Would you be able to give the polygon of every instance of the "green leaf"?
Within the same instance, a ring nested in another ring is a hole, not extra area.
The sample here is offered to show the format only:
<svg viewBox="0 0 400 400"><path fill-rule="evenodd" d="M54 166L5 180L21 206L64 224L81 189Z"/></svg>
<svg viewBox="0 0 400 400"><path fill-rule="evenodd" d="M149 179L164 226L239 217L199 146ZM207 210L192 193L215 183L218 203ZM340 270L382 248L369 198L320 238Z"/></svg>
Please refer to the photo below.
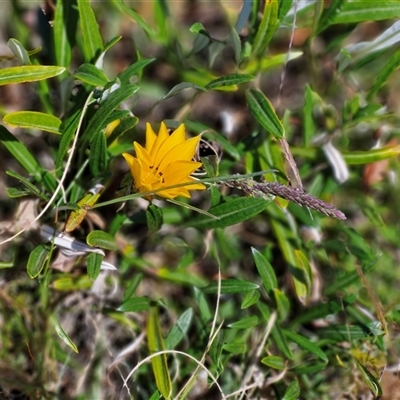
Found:
<svg viewBox="0 0 400 400"><path fill-rule="evenodd" d="M357 360L355 360L358 368L361 373L362 378L363 380L367 385L370 389L373 394L376 398L382 396L382 389L379 382L379 379L372 375L370 371L363 365Z"/></svg>
<svg viewBox="0 0 400 400"><path fill-rule="evenodd" d="M301 393L299 384L297 379L295 379L295 380L291 382L287 388L283 397L282 400L297 400L300 394Z"/></svg>
<svg viewBox="0 0 400 400"><path fill-rule="evenodd" d="M47 196L38 189L29 181L17 173L9 170L7 170L6 173L8 175L19 180L23 185L25 185L28 190L28 194L33 194L37 196L46 201L50 200ZM14 188L9 188L12 189Z"/></svg>
<svg viewBox="0 0 400 400"><path fill-rule="evenodd" d="M107 233L103 231L99 230L92 230L88 235L86 239L86 241L89 246L102 248L108 250L117 250L117 248L114 237Z"/></svg>
<svg viewBox="0 0 400 400"><path fill-rule="evenodd" d="M346 0L333 0L329 5L328 7L324 7L323 13L322 14L318 22L318 26L316 30L316 34L319 33L328 27L334 20L337 15L341 13L341 7L342 9L344 3L346 3Z"/></svg>
<svg viewBox="0 0 400 400"><path fill-rule="evenodd" d="M271 201L260 198L250 197L246 198L238 197L211 208L208 212L220 219L216 219L203 215L199 215L187 224L192 227L209 229L222 228L250 219L264 210Z"/></svg>
<svg viewBox="0 0 400 400"><path fill-rule="evenodd" d="M78 110L68 118L64 123L64 127L60 143L59 143L57 156L56 161L56 170L62 172L62 166L64 157L67 153L71 142L77 129L79 122L81 116L82 110Z"/></svg>
<svg viewBox="0 0 400 400"><path fill-rule="evenodd" d="M250 282L241 280L233 279L226 279L221 281L221 294L244 293L248 291L258 289L260 285ZM218 294L218 282L214 282L202 289L203 292L209 294Z"/></svg>
<svg viewBox="0 0 400 400"><path fill-rule="evenodd" d="M25 65L31 65L30 57L29 56L28 52L18 40L14 39L9 39L7 43L8 46L20 62Z"/></svg>
<svg viewBox="0 0 400 400"><path fill-rule="evenodd" d="M253 47L253 54L257 57L262 57L265 52L270 41L277 27L278 23L278 0L270 0L265 2L262 19L257 31L256 36L254 40Z"/></svg>
<svg viewBox="0 0 400 400"><path fill-rule="evenodd" d="M141 29L151 38L156 38L157 36L153 29L147 23L140 15L129 7L125 5L123 0L114 0L114 1L120 9L136 22Z"/></svg>
<svg viewBox="0 0 400 400"><path fill-rule="evenodd" d="M151 362L157 388L164 398L169 399L171 398L172 390L172 385L167 363L166 354L162 354L151 358ZM162 336L158 310L156 307L151 307L147 325L148 348L151 354L165 349L164 341Z"/></svg>
<svg viewBox="0 0 400 400"><path fill-rule="evenodd" d="M365 339L372 336L370 331L367 326L361 325L343 325L337 324L326 328L322 328L318 330L320 337L328 339L334 342L345 342L349 341L351 342L358 339ZM380 332L383 334L383 331Z"/></svg>
<svg viewBox="0 0 400 400"><path fill-rule="evenodd" d="M58 118L50 114L40 112L28 111L18 111L5 115L3 119L8 125L24 128L29 128L36 129L57 134L61 134L60 128L62 121Z"/></svg>
<svg viewBox="0 0 400 400"><path fill-rule="evenodd" d="M98 25L93 11L90 5L89 0L79 0L78 5L80 25L82 34L84 51L86 61L92 61L96 59L100 54L103 48L103 44Z"/></svg>
<svg viewBox="0 0 400 400"><path fill-rule="evenodd" d="M152 58L148 59L140 59L134 63L130 65L122 72L118 75L118 77L121 82L121 84L126 84L130 83L130 80L133 76L141 74L142 70L149 64L156 60L156 58Z"/></svg>
<svg viewBox="0 0 400 400"><path fill-rule="evenodd" d="M138 312L146 310L149 310L151 306L151 302L149 298L145 297L135 297L129 299L122 304L117 310L123 312Z"/></svg>
<svg viewBox="0 0 400 400"><path fill-rule="evenodd" d="M102 260L103 262L103 256L100 254L91 252L87 257L87 271L89 278L93 281L97 278L100 272L101 266Z"/></svg>
<svg viewBox="0 0 400 400"><path fill-rule="evenodd" d="M293 360L293 356L292 352L282 331L280 327L276 324L273 328L271 332L272 337L276 345L286 358Z"/></svg>
<svg viewBox="0 0 400 400"><path fill-rule="evenodd" d="M153 204L150 204L147 209L146 212L147 227L148 227L150 233L152 234L156 232L162 227L163 221L163 212L161 208Z"/></svg>
<svg viewBox="0 0 400 400"><path fill-rule="evenodd" d="M204 27L200 22L195 22L197 23L192 24L189 29L191 33L201 34L206 36L210 38L210 36Z"/></svg>
<svg viewBox="0 0 400 400"><path fill-rule="evenodd" d="M41 244L31 251L27 264L27 272L30 278L33 279L37 277L41 272L45 265L50 255L50 251L47 245Z"/></svg>
<svg viewBox="0 0 400 400"><path fill-rule="evenodd" d="M385 84L390 76L399 68L400 64L400 49L398 49L390 58L389 60L383 67L375 79L374 83L371 88L368 94L368 99L371 99L376 92Z"/></svg>
<svg viewBox="0 0 400 400"><path fill-rule="evenodd" d="M107 143L106 138L104 133L100 129L95 135L91 143L89 157L89 164L91 172L94 176L96 176L103 172L107 170Z"/></svg>
<svg viewBox="0 0 400 400"><path fill-rule="evenodd" d="M54 48L56 60L58 65L66 67L69 66L71 58L71 48L74 43L74 35L76 32L76 28L78 20L76 11L74 7L76 7L76 2L71 0L72 1L65 2L61 1L56 3L55 13L53 26L54 40ZM77 18L70 18L74 13Z"/></svg>
<svg viewBox="0 0 400 400"><path fill-rule="evenodd" d="M165 341L165 345L167 349L174 349L184 338L187 334L189 328L193 317L193 308L188 308L179 318L176 323L172 328L169 333Z"/></svg>
<svg viewBox="0 0 400 400"><path fill-rule="evenodd" d="M253 258L262 281L265 289L271 297L273 293L273 290L278 288L277 280L274 269L264 255L254 248L252 249Z"/></svg>
<svg viewBox="0 0 400 400"><path fill-rule="evenodd" d="M69 291L67 292L86 290L90 289L93 283L86 274L78 277L76 276L71 276L63 277L54 281L51 286L53 289L61 291Z"/></svg>
<svg viewBox="0 0 400 400"><path fill-rule="evenodd" d="M22 66L6 68L0 69L0 86L4 85L20 83L38 81L46 79L57 76L61 74L65 71L65 67L51 66L47 66L29 65L27 66Z"/></svg>
<svg viewBox="0 0 400 400"><path fill-rule="evenodd" d="M278 356L268 356L261 359L261 363L262 363L267 366L277 370L284 370L285 366L285 362L283 358Z"/></svg>
<svg viewBox="0 0 400 400"><path fill-rule="evenodd" d="M240 341L240 342L223 343L222 349L232 354L243 354L245 353L247 348L246 343Z"/></svg>
<svg viewBox="0 0 400 400"><path fill-rule="evenodd" d="M0 140L7 149L12 155L22 166L28 173L34 176L37 181L41 181L41 168L35 159L24 145L12 134L7 130L4 126L0 125Z"/></svg>
<svg viewBox="0 0 400 400"><path fill-rule="evenodd" d="M88 63L84 63L79 66L73 75L75 79L77 79L92 86L98 86L103 87L110 82L108 78L102 70L93 65Z"/></svg>
<svg viewBox="0 0 400 400"><path fill-rule="evenodd" d="M280 139L284 138L285 134L284 128L281 122L277 116L273 107L271 103L265 96L262 92L256 89L252 88L246 91L246 95L248 106L253 116L266 131L272 134L275 138Z"/></svg>
<svg viewBox="0 0 400 400"><path fill-rule="evenodd" d="M134 294L136 291L136 290L143 279L143 274L141 273L135 274L131 281L127 284L123 297L123 302L125 302L131 298Z"/></svg>
<svg viewBox="0 0 400 400"><path fill-rule="evenodd" d="M192 89L196 89L202 91L206 91L206 89L202 86L200 86L194 83L188 82L181 82L173 87L166 95L162 96L160 100L165 100L172 97L181 91L188 88Z"/></svg>
<svg viewBox="0 0 400 400"><path fill-rule="evenodd" d="M250 291L245 293L244 297L241 304L241 309L245 309L248 308L253 305L259 300L260 296L260 292L257 288L257 290Z"/></svg>
<svg viewBox="0 0 400 400"><path fill-rule="evenodd" d="M400 145L394 145L366 151L362 151L344 152L342 154L345 161L350 165L359 165L366 164L383 160L398 156L400 153Z"/></svg>
<svg viewBox="0 0 400 400"><path fill-rule="evenodd" d="M252 315L241 319L232 323L227 325L229 328L236 329L249 329L254 327L258 325L258 318L256 315Z"/></svg>
<svg viewBox="0 0 400 400"><path fill-rule="evenodd" d="M275 288L274 290L273 288L274 297L278 312L279 318L280 322L281 321L285 320L290 310L290 304L289 300L285 294L281 291L279 289Z"/></svg>
<svg viewBox="0 0 400 400"><path fill-rule="evenodd" d="M300 347L309 352L315 355L322 360L327 363L328 359L325 353L315 344L305 337L296 333L292 331L286 330L284 330L284 333L287 338L292 341L299 345Z"/></svg>
<svg viewBox="0 0 400 400"><path fill-rule="evenodd" d="M349 0L344 2L339 12L336 13L334 18L330 22L330 24L351 23L366 21L376 21L385 19L398 18L400 17L400 3L397 1L376 1L354 0Z"/></svg>
<svg viewBox="0 0 400 400"><path fill-rule="evenodd" d="M133 85L127 84L114 91L101 103L98 109L91 119L85 132L82 138L86 142L90 142L100 130L104 129L106 125L106 122L109 116L114 110L118 105L138 91L139 87L137 85Z"/></svg>
<svg viewBox="0 0 400 400"><path fill-rule="evenodd" d="M206 90L215 89L225 88L228 86L233 86L244 83L254 80L255 77L253 75L245 74L229 74L231 75L226 75L212 81L208 83L205 87Z"/></svg>
<svg viewBox="0 0 400 400"><path fill-rule="evenodd" d="M302 251L298 250L294 250L294 254L296 258L296 268L291 269L294 279L296 293L298 298L303 304L307 303L311 293L312 279L312 273L310 263Z"/></svg>
<svg viewBox="0 0 400 400"><path fill-rule="evenodd" d="M67 334L63 329L59 323L55 323L55 329L58 336L63 340L65 344L69 347L76 353L78 353L79 352L77 347Z"/></svg>

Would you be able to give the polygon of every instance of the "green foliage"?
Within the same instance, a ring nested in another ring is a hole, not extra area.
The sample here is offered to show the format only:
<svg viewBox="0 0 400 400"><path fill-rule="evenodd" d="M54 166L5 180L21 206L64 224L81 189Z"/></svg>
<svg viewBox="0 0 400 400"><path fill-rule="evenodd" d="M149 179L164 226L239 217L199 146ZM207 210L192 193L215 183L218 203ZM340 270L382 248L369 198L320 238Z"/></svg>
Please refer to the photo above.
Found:
<svg viewBox="0 0 400 400"><path fill-rule="evenodd" d="M342 396L394 396L381 373L387 365L397 364L399 347L396 330L400 322L399 304L398 231L399 155L398 70L400 63L400 5L394 1L367 2L355 0L309 1L221 2L209 2L205 11L202 2L71 1L47 2L46 15L28 2L11 2L5 6L0 37L7 37L8 52L0 55L0 148L3 170L0 198L1 226L0 393L13 393L32 398L191 398L192 394L206 398L330 399ZM156 131L162 119L171 131L184 122L188 134L202 134L202 146L194 157L204 165L193 174L208 187L186 199L162 201L155 192L133 193L132 178L121 155L132 152L132 141L145 146L145 123L150 122ZM345 213L348 221L338 221L317 211L332 203ZM26 24L28 14L36 24Z"/></svg>

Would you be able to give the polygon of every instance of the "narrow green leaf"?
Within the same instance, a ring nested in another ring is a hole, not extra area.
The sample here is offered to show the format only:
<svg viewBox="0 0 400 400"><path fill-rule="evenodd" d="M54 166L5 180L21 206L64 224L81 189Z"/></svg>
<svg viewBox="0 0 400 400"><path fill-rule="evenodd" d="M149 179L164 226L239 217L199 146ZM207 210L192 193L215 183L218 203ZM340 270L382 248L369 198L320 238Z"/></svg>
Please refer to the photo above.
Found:
<svg viewBox="0 0 400 400"><path fill-rule="evenodd" d="M106 76L104 72L95 66L91 64L87 63L82 63L77 69L73 75L75 78L79 80L92 86L97 86L104 87L109 81L108 77Z"/></svg>
<svg viewBox="0 0 400 400"><path fill-rule="evenodd" d="M65 67L69 66L71 58L71 49L75 42L76 30L79 18L77 9L76 0L71 0L69 1L60 1L56 3L54 22L53 26L54 38L54 48L57 64Z"/></svg>
<svg viewBox="0 0 400 400"><path fill-rule="evenodd" d="M78 5L80 25L83 39L84 52L86 61L92 61L96 59L100 54L103 48L103 44L98 25L92 8L91 8L89 0L79 0Z"/></svg>
<svg viewBox="0 0 400 400"><path fill-rule="evenodd" d="M93 175L96 176L103 172L107 170L107 143L106 138L104 133L100 129L95 135L91 142L90 148L89 159L89 163L90 169Z"/></svg>
<svg viewBox="0 0 400 400"><path fill-rule="evenodd" d="M198 228L212 229L217 228L223 228L250 219L264 210L271 201L260 198L248 197L249 198L238 197L211 208L208 212L220 219L215 219L204 215L200 215L194 218L188 225Z"/></svg>
<svg viewBox="0 0 400 400"><path fill-rule="evenodd" d="M339 12L336 13L334 17L330 22L331 24L350 23L365 21L376 21L385 19L398 18L400 17L400 3L397 1L376 1L354 0L345 1Z"/></svg>
<svg viewBox="0 0 400 400"><path fill-rule="evenodd" d="M146 212L147 227L148 227L150 233L152 234L158 231L161 227L163 223L163 213L162 208L158 207L154 204L150 204L147 209Z"/></svg>
<svg viewBox="0 0 400 400"><path fill-rule="evenodd" d="M27 266L27 272L30 278L33 279L37 277L41 272L44 267L47 260L50 254L50 251L47 245L41 244L31 251L28 259Z"/></svg>
<svg viewBox="0 0 400 400"><path fill-rule="evenodd" d="M367 385L370 389L373 394L376 398L382 396L382 389L380 385L379 380L377 377L373 376L369 370L357 360L356 359L356 364L361 374L363 380Z"/></svg>
<svg viewBox="0 0 400 400"><path fill-rule="evenodd" d="M76 276L71 276L63 277L54 281L51 286L54 289L61 291L77 291L86 290L90 289L93 283L86 274L78 277Z"/></svg>
<svg viewBox="0 0 400 400"><path fill-rule="evenodd" d="M293 275L294 279L296 293L299 300L304 304L306 304L311 294L312 278L312 273L310 263L309 261L302 251L298 250L294 250L294 254L296 258L296 268L291 271Z"/></svg>
<svg viewBox="0 0 400 400"><path fill-rule="evenodd" d="M200 22L196 22L190 26L189 31L193 33L205 35L205 36L210 37L209 33L208 33L204 27Z"/></svg>
<svg viewBox="0 0 400 400"><path fill-rule="evenodd" d="M137 85L133 85L127 84L114 91L101 103L98 109L91 119L82 139L86 142L90 142L95 136L98 132L105 128L107 119L114 109L119 105L125 100L138 91L139 87Z"/></svg>
<svg viewBox="0 0 400 400"><path fill-rule="evenodd" d="M341 13L341 7L342 9L344 3L346 3L346 0L333 0L329 5L328 7L325 7L320 18L318 22L318 26L316 30L316 34L320 33L322 31L328 27L335 19L336 16Z"/></svg>
<svg viewBox="0 0 400 400"><path fill-rule="evenodd" d="M280 290L276 288L274 290L273 288L274 297L278 312L279 318L280 322L281 321L285 320L290 310L290 304L289 300L285 294Z"/></svg>
<svg viewBox="0 0 400 400"><path fill-rule="evenodd" d="M232 354L243 354L246 352L247 348L246 343L245 343L241 341L239 342L235 341L235 342L228 343L224 343L222 347L223 349L224 350Z"/></svg>
<svg viewBox="0 0 400 400"><path fill-rule="evenodd" d="M82 110L76 110L64 123L62 136L58 147L58 151L56 161L55 163L57 172L62 173L62 169L61 168L63 164L64 159L69 149L69 147L73 139L75 133L78 127L80 117L81 117Z"/></svg>
<svg viewBox="0 0 400 400"><path fill-rule="evenodd" d="M375 81L370 90L368 94L368 99L371 99L376 92L385 84L390 76L399 68L400 64L400 49L398 49L390 58L389 60L383 67L375 79Z"/></svg>
<svg viewBox="0 0 400 400"><path fill-rule="evenodd" d="M274 269L264 255L254 248L252 248L253 259L254 259L256 266L262 281L265 289L271 297L273 293L273 290L278 288L277 280Z"/></svg>
<svg viewBox="0 0 400 400"><path fill-rule="evenodd" d="M116 250L117 248L115 241L115 239L109 234L103 231L99 230L92 230L88 235L86 239L86 241L88 245L93 247L97 247L108 250Z"/></svg>
<svg viewBox="0 0 400 400"><path fill-rule="evenodd" d="M245 74L229 74L231 75L226 75L212 81L208 83L204 88L208 90L213 89L218 89L229 86L233 86L244 83L254 80L255 77L253 75Z"/></svg>
<svg viewBox="0 0 400 400"><path fill-rule="evenodd" d="M8 125L24 128L30 128L58 134L61 134L60 128L62 121L58 118L50 114L40 112L28 111L18 111L5 115L3 119Z"/></svg>
<svg viewBox="0 0 400 400"><path fill-rule="evenodd" d="M0 125L0 140L7 149L29 174L33 175L37 181L41 181L41 168L34 157L31 154L27 148L12 134L7 130L4 126Z"/></svg>
<svg viewBox="0 0 400 400"><path fill-rule="evenodd" d="M273 328L271 332L272 337L276 345L286 358L293 360L293 356L292 352L282 331L280 327L276 324Z"/></svg>
<svg viewBox="0 0 400 400"><path fill-rule="evenodd" d="M189 328L193 317L193 308L189 308L185 311L184 311L170 331L165 341L165 345L167 349L174 349L184 338L187 334Z"/></svg>
<svg viewBox="0 0 400 400"><path fill-rule="evenodd" d="M149 58L151 59L140 59L138 60L134 63L130 65L122 72L118 75L119 80L120 78L121 84L126 84L131 83L130 80L133 76L138 75L140 75L142 71L145 67L157 59L153 58Z"/></svg>
<svg viewBox="0 0 400 400"><path fill-rule="evenodd" d="M277 370L284 370L285 366L285 362L283 358L278 356L268 356L261 359L261 363L270 367Z"/></svg>
<svg viewBox="0 0 400 400"><path fill-rule="evenodd" d="M258 28L256 36L254 40L253 47L253 54L257 57L261 57L266 51L268 45L277 27L278 23L278 0L269 0L265 2L262 19Z"/></svg>
<svg viewBox="0 0 400 400"><path fill-rule="evenodd" d="M87 271L89 278L93 281L97 278L100 272L101 266L102 260L103 262L103 257L101 254L95 253L90 253L87 257Z"/></svg>
<svg viewBox="0 0 400 400"><path fill-rule="evenodd" d="M229 328L236 329L249 329L254 327L258 325L258 318L256 315L252 315L241 319L232 323L227 325Z"/></svg>
<svg viewBox="0 0 400 400"><path fill-rule="evenodd" d="M133 297L124 302L117 310L123 312L138 312L146 310L149 310L151 306L151 302L149 298L145 297Z"/></svg>
<svg viewBox="0 0 400 400"><path fill-rule="evenodd" d="M318 330L320 337L326 338L335 342L345 342L349 341L351 342L358 339L365 339L372 335L370 331L367 326L361 325L343 325L337 324L326 328L322 328Z"/></svg>
<svg viewBox="0 0 400 400"><path fill-rule="evenodd" d="M304 119L303 126L304 146L309 147L311 143L311 140L314 135L316 131L314 120L315 120L313 113L314 105L314 99L316 95L314 93L308 84L305 91L305 104L303 110Z"/></svg>
<svg viewBox="0 0 400 400"><path fill-rule="evenodd" d="M154 356L151 360L152 367L156 382L157 390L167 399L171 399L172 389L172 385L167 363L167 359L165 354ZM152 307L148 318L147 329L148 347L151 354L165 349L164 341L162 336L158 310L156 307Z"/></svg>
<svg viewBox="0 0 400 400"><path fill-rule="evenodd" d="M196 89L201 91L205 91L206 89L202 86L200 86L194 83L186 82L181 82L173 87L166 95L162 96L160 100L165 100L172 97L181 91L185 89Z"/></svg>
<svg viewBox="0 0 400 400"><path fill-rule="evenodd" d="M29 190L25 189L20 189L12 187L11 188L7 188L7 195L11 198L18 198L30 195L33 193Z"/></svg>
<svg viewBox="0 0 400 400"><path fill-rule="evenodd" d="M293 331L285 330L284 333L286 337L296 343L302 348L307 351L315 355L322 360L327 363L328 359L325 353L315 344L305 337L294 332Z"/></svg>
<svg viewBox="0 0 400 400"><path fill-rule="evenodd" d="M129 7L125 5L123 0L114 0L114 1L120 9L122 11L125 13L136 22L141 29L151 38L156 38L157 36L153 29L147 23L144 18L143 18L136 12Z"/></svg>
<svg viewBox="0 0 400 400"><path fill-rule="evenodd" d="M262 92L256 89L252 88L246 91L246 96L249 108L251 112L254 117L266 131L270 133L278 139L282 139L285 135L285 131L283 126L281 122L277 116L273 107L271 103L265 96Z"/></svg>
<svg viewBox="0 0 400 400"><path fill-rule="evenodd" d="M63 340L65 344L69 347L76 353L78 353L79 352L77 347L67 334L63 329L59 323L55 323L55 329L57 333L58 336Z"/></svg>
<svg viewBox="0 0 400 400"><path fill-rule="evenodd" d="M20 62L24 65L31 65L30 57L29 56L28 52L18 40L14 39L9 39L7 43L8 46Z"/></svg>
<svg viewBox="0 0 400 400"><path fill-rule="evenodd" d="M284 400L296 400L298 399L301 392L299 384L297 379L294 379L289 385L286 390L283 398L281 399Z"/></svg>
<svg viewBox="0 0 400 400"><path fill-rule="evenodd" d="M134 276L131 281L127 284L123 297L123 303L124 303L132 297L136 291L136 290L142 281L143 279L143 273L139 273L135 275Z"/></svg>
<svg viewBox="0 0 400 400"><path fill-rule="evenodd" d="M250 282L241 280L233 279L226 279L221 281L221 294L244 293L248 291L258 289L260 285ZM214 294L218 293L218 282L214 282L201 290L205 293Z"/></svg>
<svg viewBox="0 0 400 400"><path fill-rule="evenodd" d="M59 75L65 71L65 67L51 66L29 65L25 66L12 67L0 69L0 86L4 85L20 83L38 81L54 77Z"/></svg>
<svg viewBox="0 0 400 400"><path fill-rule="evenodd" d="M246 292L242 301L241 305L241 309L245 309L248 308L258 302L258 301L260 297L260 292L258 289L256 290Z"/></svg>
<svg viewBox="0 0 400 400"><path fill-rule="evenodd" d="M6 174L17 179L24 185L25 185L28 190L28 194L33 194L37 196L46 201L50 200L49 199L48 197L37 188L28 180L17 173L13 171L8 170L7 169Z"/></svg>

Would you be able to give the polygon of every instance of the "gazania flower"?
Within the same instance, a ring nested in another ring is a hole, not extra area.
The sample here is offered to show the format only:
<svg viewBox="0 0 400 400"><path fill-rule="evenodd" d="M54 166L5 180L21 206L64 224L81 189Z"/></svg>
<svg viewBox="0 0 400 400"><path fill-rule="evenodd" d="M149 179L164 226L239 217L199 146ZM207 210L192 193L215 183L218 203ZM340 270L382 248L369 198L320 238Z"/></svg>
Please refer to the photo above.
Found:
<svg viewBox="0 0 400 400"><path fill-rule="evenodd" d="M196 179L190 176L195 170L202 166L203 163L192 161L200 140L200 135L187 140L186 141L184 124L181 124L170 136L166 126L162 121L158 135L155 134L150 124L146 123L146 143L144 148L135 141L133 144L137 156L135 157L127 153L122 154L129 166L134 180L134 186L137 192L149 192L175 185L183 183L196 181ZM178 196L191 197L189 191L194 190L205 190L205 185L198 183L158 191L153 195L147 197L149 200L155 196L172 199Z"/></svg>

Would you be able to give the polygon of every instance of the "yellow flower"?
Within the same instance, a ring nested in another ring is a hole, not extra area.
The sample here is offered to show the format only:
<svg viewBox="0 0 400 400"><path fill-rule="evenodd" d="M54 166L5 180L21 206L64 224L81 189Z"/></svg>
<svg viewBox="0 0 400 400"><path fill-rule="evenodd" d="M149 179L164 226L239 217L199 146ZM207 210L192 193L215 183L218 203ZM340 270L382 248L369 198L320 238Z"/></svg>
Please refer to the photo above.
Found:
<svg viewBox="0 0 400 400"><path fill-rule="evenodd" d="M195 170L202 166L202 163L192 161L200 140L200 135L187 140L186 141L184 124L181 124L170 136L166 126L162 121L157 137L149 123L146 124L146 143L144 148L135 141L133 144L137 156L135 157L127 153L122 154L129 166L133 177L135 188L137 192L149 192L163 188L183 183L196 181L196 179L190 176ZM190 198L189 190L203 190L207 187L200 183L158 191L154 195L146 196L149 200L155 196L172 199L178 196L182 196Z"/></svg>

